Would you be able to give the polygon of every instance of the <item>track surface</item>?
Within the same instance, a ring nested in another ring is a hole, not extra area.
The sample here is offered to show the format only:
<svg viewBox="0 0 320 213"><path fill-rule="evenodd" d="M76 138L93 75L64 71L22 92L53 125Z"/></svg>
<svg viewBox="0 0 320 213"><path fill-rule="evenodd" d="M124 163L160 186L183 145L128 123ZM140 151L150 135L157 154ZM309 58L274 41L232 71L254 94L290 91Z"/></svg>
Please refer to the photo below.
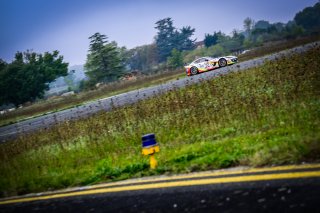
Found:
<svg viewBox="0 0 320 213"><path fill-rule="evenodd" d="M216 77L234 71L239 71L262 65L267 60L274 60L291 54L304 52L319 44L315 42L301 46L263 57L243 62L230 66L218 69L213 71L190 77L172 81L164 84L132 91L114 96L90 102L81 106L42 116L19 122L8 126L0 127L0 142L4 142L17 136L43 128L47 128L60 122L82 118L84 118L103 110L108 111L115 107L121 106L137 102L140 100L148 98L166 92L170 90L187 86L191 84L198 83L204 80Z"/></svg>
<svg viewBox="0 0 320 213"><path fill-rule="evenodd" d="M310 164L306 165L288 166L254 169L242 168L188 174L168 177L164 176L154 178L138 179L79 188L75 188L62 191L17 197L0 201L0 212L115 212L320 212L319 202L320 198L320 164Z"/></svg>

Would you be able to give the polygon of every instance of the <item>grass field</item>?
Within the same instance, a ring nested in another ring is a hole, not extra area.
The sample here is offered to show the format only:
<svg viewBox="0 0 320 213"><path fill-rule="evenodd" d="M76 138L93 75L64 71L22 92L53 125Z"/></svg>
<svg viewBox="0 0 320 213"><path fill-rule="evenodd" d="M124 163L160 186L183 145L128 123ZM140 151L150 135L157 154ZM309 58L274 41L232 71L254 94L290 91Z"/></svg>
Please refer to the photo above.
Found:
<svg viewBox="0 0 320 213"><path fill-rule="evenodd" d="M0 189L2 197L6 196L57 189L67 187L151 175L187 172L223 168L240 165L261 166L297 163L305 161L320 161L320 49L319 45L310 51L271 62L266 62L263 66L223 76L181 89L173 90L165 94L128 106L97 114L86 119L59 124L48 130L44 130L27 136L22 136L14 141L0 145ZM160 166L155 170L148 169L148 158L141 155L141 135L154 132L162 150L156 156Z"/></svg>
<svg viewBox="0 0 320 213"><path fill-rule="evenodd" d="M0 116L0 126L11 124L29 118L29 117L40 116L46 113L58 111L80 105L87 102L107 97L129 91L162 83L179 78L186 77L184 70L179 69L179 70L155 74L133 81L109 84L99 89L90 91L82 92L74 96L68 97L61 97L51 100L46 100L40 101L34 104L5 114ZM281 41L270 43L258 48L256 48L251 51L239 56L239 61L244 61L276 52L304 44L319 40L320 36L309 37L286 41Z"/></svg>

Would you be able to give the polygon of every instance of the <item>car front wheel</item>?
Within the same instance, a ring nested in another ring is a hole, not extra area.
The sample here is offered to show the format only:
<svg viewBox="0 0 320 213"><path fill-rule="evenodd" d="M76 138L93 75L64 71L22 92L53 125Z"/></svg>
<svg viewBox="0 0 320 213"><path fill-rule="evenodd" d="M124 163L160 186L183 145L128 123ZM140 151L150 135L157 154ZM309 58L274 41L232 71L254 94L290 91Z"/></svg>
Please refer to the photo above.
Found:
<svg viewBox="0 0 320 213"><path fill-rule="evenodd" d="M225 67L227 64L227 60L223 58L221 58L221 60L220 58L218 62L219 66L220 67Z"/></svg>

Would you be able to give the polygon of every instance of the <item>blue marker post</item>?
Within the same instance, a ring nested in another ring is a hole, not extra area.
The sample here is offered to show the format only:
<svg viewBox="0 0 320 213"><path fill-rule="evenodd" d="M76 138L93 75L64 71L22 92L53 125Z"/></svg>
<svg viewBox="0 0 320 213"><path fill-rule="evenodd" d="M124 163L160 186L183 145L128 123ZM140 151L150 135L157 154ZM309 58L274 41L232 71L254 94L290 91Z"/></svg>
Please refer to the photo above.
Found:
<svg viewBox="0 0 320 213"><path fill-rule="evenodd" d="M152 134L147 134L143 136L142 137L142 154L145 155L149 155L150 157L150 167L151 169L155 169L156 168L158 163L157 162L154 155L155 153L160 151L159 145L157 143L155 138L155 134L151 133Z"/></svg>

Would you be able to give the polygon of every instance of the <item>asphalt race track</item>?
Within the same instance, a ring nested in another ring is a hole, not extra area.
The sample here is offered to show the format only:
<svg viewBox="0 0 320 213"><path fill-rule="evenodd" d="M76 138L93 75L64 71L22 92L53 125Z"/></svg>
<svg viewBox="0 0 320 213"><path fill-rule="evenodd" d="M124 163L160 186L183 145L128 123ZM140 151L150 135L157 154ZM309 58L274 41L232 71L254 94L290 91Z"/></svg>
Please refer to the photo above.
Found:
<svg viewBox="0 0 320 213"><path fill-rule="evenodd" d="M16 123L11 125L0 127L0 142L4 142L17 136L43 128L47 128L57 123L86 117L96 113L102 110L106 111L110 110L114 107L122 106L128 104L134 103L139 101L165 92L174 89L183 87L200 82L205 79L213 78L231 72L239 71L258 66L263 64L267 60L275 60L291 54L304 52L313 47L320 44L317 42L316 42L282 51L278 53L243 62L230 66L222 68L190 77L171 81L170 82L146 88L136 90L110 97L87 103L81 106L57 112L34 118Z"/></svg>
<svg viewBox="0 0 320 213"><path fill-rule="evenodd" d="M306 212L320 212L319 202L320 198L320 164L304 164L306 165L285 166L253 169L247 168L239 168L171 176L164 176L115 182L65 190L61 191L36 194L0 200L0 212L119 212L238 212Z"/></svg>

